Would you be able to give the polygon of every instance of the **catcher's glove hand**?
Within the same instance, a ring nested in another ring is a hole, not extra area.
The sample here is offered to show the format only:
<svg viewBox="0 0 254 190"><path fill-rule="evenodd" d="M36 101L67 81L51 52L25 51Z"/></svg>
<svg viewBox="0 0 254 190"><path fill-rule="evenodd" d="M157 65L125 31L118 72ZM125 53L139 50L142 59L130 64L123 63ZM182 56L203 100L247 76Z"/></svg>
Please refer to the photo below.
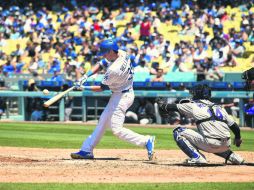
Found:
<svg viewBox="0 0 254 190"><path fill-rule="evenodd" d="M164 98L158 98L155 100L159 107L159 112L162 117L167 118L169 117L169 113L166 108L167 102L168 101Z"/></svg>
<svg viewBox="0 0 254 190"><path fill-rule="evenodd" d="M235 137L234 141L234 145L237 147L241 147L240 146L242 142L242 139L236 139Z"/></svg>

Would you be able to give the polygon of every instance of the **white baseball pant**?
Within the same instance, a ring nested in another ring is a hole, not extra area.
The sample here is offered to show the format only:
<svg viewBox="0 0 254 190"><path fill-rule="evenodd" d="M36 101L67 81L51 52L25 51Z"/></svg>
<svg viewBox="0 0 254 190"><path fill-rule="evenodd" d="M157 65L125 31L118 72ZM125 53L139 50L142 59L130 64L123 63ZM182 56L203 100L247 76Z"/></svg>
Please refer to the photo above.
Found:
<svg viewBox="0 0 254 190"><path fill-rule="evenodd" d="M133 89L129 91L124 93L120 92L114 92L111 97L106 107L103 112L95 129L93 132L83 143L81 150L84 151L88 152L92 152L94 148L99 142L103 135L107 127L110 127L114 135L121 139L136 145L139 146L145 146L149 138L149 136L144 136L123 127L123 122L124 124L126 110L131 106L134 100L134 94Z"/></svg>

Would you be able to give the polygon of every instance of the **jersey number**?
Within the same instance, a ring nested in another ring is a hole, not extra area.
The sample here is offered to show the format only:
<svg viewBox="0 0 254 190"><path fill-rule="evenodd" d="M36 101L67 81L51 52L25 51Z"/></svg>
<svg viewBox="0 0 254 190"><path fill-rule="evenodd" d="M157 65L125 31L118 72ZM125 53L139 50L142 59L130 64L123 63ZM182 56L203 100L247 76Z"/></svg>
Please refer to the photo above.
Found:
<svg viewBox="0 0 254 190"><path fill-rule="evenodd" d="M215 113L215 117L219 119L219 120L223 120L223 115L220 109L221 108L216 108ZM211 117L213 116L213 115L210 110L209 108L208 110L207 110ZM215 118L212 120L215 121Z"/></svg>
<svg viewBox="0 0 254 190"><path fill-rule="evenodd" d="M129 69L128 67L128 72L130 76L129 76L128 80L132 80L134 72L133 69L133 68L131 63Z"/></svg>

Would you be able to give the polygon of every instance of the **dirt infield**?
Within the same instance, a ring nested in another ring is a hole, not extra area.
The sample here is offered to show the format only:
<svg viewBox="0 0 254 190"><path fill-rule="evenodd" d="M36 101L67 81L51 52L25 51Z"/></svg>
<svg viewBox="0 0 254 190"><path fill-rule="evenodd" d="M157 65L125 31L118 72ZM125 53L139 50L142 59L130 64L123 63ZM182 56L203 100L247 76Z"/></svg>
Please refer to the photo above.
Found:
<svg viewBox="0 0 254 190"><path fill-rule="evenodd" d="M185 158L185 156L181 151L157 150L155 161L146 161L146 150L125 150L121 149L113 150L98 149L94 151L96 158L95 160L72 160L69 156L70 152L77 150L63 149L50 149L28 148L0 147L0 182L52 182L71 183L94 182L116 183L139 182L146 182L150 183L159 182L253 182L254 166L253 164L239 166L227 165L223 164L224 160L211 154L206 155L210 165L204 167L184 166L180 164ZM244 157L247 162L254 163L254 152L237 152Z"/></svg>

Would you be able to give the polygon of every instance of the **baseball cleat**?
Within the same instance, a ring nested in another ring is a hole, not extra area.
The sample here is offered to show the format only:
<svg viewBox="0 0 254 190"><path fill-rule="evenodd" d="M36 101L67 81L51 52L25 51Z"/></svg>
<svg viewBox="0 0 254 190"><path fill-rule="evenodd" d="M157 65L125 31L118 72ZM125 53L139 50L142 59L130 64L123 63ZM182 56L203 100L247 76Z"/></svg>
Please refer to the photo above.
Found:
<svg viewBox="0 0 254 190"><path fill-rule="evenodd" d="M146 146L146 148L148 152L148 159L151 160L153 159L154 151L155 136L151 136L148 140Z"/></svg>
<svg viewBox="0 0 254 190"><path fill-rule="evenodd" d="M71 158L76 159L94 159L94 156L92 152L78 151L80 152L72 153L71 154Z"/></svg>
<svg viewBox="0 0 254 190"><path fill-rule="evenodd" d="M204 157L200 156L198 157L200 158L189 158L185 160L184 164L189 165L207 165L207 161Z"/></svg>
<svg viewBox="0 0 254 190"><path fill-rule="evenodd" d="M231 164L236 165L240 165L244 164L244 159L239 155L233 152L228 159L229 162L230 160Z"/></svg>

